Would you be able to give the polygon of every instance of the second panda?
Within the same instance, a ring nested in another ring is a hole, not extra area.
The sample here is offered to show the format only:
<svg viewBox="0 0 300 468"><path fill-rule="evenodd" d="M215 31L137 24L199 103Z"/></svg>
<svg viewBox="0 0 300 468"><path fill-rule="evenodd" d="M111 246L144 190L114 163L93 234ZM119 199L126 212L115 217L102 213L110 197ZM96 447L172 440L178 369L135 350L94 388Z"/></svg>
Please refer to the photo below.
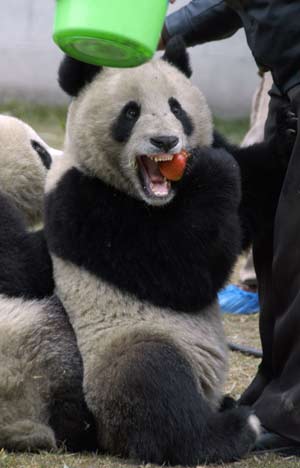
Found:
<svg viewBox="0 0 300 468"><path fill-rule="evenodd" d="M47 171L59 152L48 147L32 128L23 122L10 116L0 115L0 449L19 451L55 450L62 444L71 451L95 447L93 419L85 405L82 388L82 360L76 344L76 338L63 307L53 293L54 287L51 260L48 253L43 231L33 227L42 222L44 187Z"/></svg>

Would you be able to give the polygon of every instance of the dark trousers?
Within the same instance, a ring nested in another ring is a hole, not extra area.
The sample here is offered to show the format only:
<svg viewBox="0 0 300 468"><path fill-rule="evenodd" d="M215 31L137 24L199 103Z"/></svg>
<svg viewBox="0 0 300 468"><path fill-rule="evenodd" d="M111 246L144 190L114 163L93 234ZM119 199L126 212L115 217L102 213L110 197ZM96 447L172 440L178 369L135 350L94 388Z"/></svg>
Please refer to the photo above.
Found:
<svg viewBox="0 0 300 468"><path fill-rule="evenodd" d="M284 106L291 101L298 116L298 133L281 193L274 219L274 224L255 241L253 248L255 266L258 279L261 306L260 323L260 330L263 352L263 358L255 378L241 398L241 404L252 404L264 427L281 435L300 442L300 126L300 86L293 89L288 98L280 95L275 88L271 92L271 99L268 119L265 130L265 138L270 139L276 130L276 115L279 107Z"/></svg>

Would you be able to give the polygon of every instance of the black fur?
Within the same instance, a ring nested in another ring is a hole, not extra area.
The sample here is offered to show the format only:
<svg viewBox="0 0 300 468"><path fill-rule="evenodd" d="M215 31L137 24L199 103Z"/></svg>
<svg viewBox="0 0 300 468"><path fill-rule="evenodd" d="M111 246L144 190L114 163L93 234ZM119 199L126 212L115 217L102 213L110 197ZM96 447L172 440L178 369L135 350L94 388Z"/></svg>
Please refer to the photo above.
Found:
<svg viewBox="0 0 300 468"><path fill-rule="evenodd" d="M245 454L255 439L255 435L248 425L249 410L240 408L221 413L214 413L199 392L193 371L188 361L176 347L165 339L150 335L142 338L138 336L127 337L128 346L124 351L124 346L113 343L102 360L103 365L99 370L102 376L101 403L98 409L99 417L98 422L99 444L108 453L136 459L149 463L193 466L201 463L223 461L232 461Z"/></svg>
<svg viewBox="0 0 300 468"><path fill-rule="evenodd" d="M121 144L129 140L130 136L135 125L140 115L141 109L139 105L133 101L129 101L123 108L120 114L112 126L112 137Z"/></svg>
<svg viewBox="0 0 300 468"><path fill-rule="evenodd" d="M0 269L0 294L4 294L10 297L23 297L28 299L43 298L52 294L54 288L54 284L52 274L52 265L44 237L43 231L28 233L26 229L25 223L20 213L4 195L0 193Z"/></svg>
<svg viewBox="0 0 300 468"><path fill-rule="evenodd" d="M266 230L271 230L273 226L274 220L282 185L286 170L295 140L297 121L289 106L278 112L277 119L277 131L275 139L268 142L264 142L241 148L231 144L222 136L218 132L214 132L214 141L213 146L216 148L225 148L235 159L240 167L242 186L242 200L239 212L243 232L242 245L243 249L249 248L250 243L256 243L265 234Z"/></svg>
<svg viewBox="0 0 300 468"><path fill-rule="evenodd" d="M224 395L219 408L219 411L222 412L226 411L230 409L236 408L238 405L237 401L234 399L229 395Z"/></svg>
<svg viewBox="0 0 300 468"><path fill-rule="evenodd" d="M81 356L76 343L76 338L68 317L63 307L57 298L53 298L52 301L51 313L49 317L48 325L52 332L50 339L51 348L59 351L63 347L64 353L56 353L53 363L54 367L53 373L58 365L58 359L60 359L60 366L63 371L55 380L55 388L52 388L52 393L49 406L50 416L49 424L54 431L57 443L72 452L86 450L96 450L97 446L95 422L84 400L83 387L83 365ZM64 342L62 346L60 340L60 335L62 327L64 327ZM52 361L50 359L47 367L51 366Z"/></svg>
<svg viewBox="0 0 300 468"><path fill-rule="evenodd" d="M283 181L285 171L277 160L277 150L276 145L273 146L265 143L261 143L247 148L231 148L231 153L238 163L240 167L242 179L242 190L243 196L240 211L240 217L244 235L243 240L243 248L246 248L266 230L270 228L273 224Z"/></svg>
<svg viewBox="0 0 300 468"><path fill-rule="evenodd" d="M177 146L179 142L179 138L177 136L167 135L169 136L161 135L157 135L154 137L150 138L150 141L153 146L157 148L162 152L163 152L167 153L173 149Z"/></svg>
<svg viewBox="0 0 300 468"><path fill-rule="evenodd" d="M238 167L227 153L221 150L202 149L195 151L188 163L188 168L184 177L177 185L178 195L169 205L162 207L152 207L104 184L99 179L86 177L76 169L70 170L59 183L56 190L46 196L46 234L50 250L58 256L84 267L91 272L144 300L163 307L192 312L198 311L216 299L217 292L226 280L240 250L240 231L237 213L240 195Z"/></svg>
<svg viewBox="0 0 300 468"><path fill-rule="evenodd" d="M174 66L189 78L190 78L192 74L192 70L190 64L190 59L188 54L186 48L184 41L180 36L175 36L170 39L166 46L166 49L162 59Z"/></svg>
<svg viewBox="0 0 300 468"><path fill-rule="evenodd" d="M81 62L75 59L68 56L65 56L60 66L58 75L58 79L60 87L68 94L73 97L77 96L80 92L87 84L91 83L97 74L101 71L101 67Z"/></svg>
<svg viewBox="0 0 300 468"><path fill-rule="evenodd" d="M181 123L183 127L184 131L187 136L189 136L193 133L194 129L194 126L191 118L182 107L178 101L173 97L172 96L169 100L169 105L172 112L175 116Z"/></svg>
<svg viewBox="0 0 300 468"><path fill-rule="evenodd" d="M46 169L50 169L52 161L51 157L48 151L38 142L34 140L32 140L31 143L32 146L39 156L43 164L46 168Z"/></svg>

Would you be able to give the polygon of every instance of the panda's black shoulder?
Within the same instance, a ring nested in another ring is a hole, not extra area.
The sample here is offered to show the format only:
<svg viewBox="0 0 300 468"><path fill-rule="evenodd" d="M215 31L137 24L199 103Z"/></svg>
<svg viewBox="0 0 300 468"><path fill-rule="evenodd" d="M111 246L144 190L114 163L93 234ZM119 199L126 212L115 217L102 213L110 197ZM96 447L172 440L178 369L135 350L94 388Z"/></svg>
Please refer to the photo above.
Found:
<svg viewBox="0 0 300 468"><path fill-rule="evenodd" d="M230 151L231 147L231 145L224 135L221 134L218 130L214 129L213 134L213 138L212 147L215 148L222 148L228 150L226 151Z"/></svg>

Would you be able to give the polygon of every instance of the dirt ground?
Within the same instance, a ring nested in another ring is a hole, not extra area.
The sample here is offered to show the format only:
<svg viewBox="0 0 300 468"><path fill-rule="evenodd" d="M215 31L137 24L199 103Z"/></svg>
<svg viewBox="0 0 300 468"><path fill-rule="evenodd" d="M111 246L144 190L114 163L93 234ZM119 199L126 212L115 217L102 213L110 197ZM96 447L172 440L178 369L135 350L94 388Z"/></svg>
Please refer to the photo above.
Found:
<svg viewBox="0 0 300 468"><path fill-rule="evenodd" d="M149 464L145 466L128 461L97 455L75 455L63 453L55 454L44 453L32 455L16 454L9 454L2 450L0 454L0 468L143 468L155 467ZM7 103L0 106L0 113L4 113L18 117L24 120L36 129L48 144L58 148L62 147L65 128L66 108L50 108L42 106L33 106L29 103ZM230 352L230 369L225 391L237 398L247 386L255 374L259 360L236 353ZM224 319L225 329L229 340L233 342L259 348L258 321L258 316L232 316L226 315ZM300 460L293 457L285 458L268 454L252 455L242 461L225 466L237 468L278 468L282 467L287 468L300 467ZM216 120L216 126L232 141L238 143L247 129L248 124L247 120L231 122Z"/></svg>

